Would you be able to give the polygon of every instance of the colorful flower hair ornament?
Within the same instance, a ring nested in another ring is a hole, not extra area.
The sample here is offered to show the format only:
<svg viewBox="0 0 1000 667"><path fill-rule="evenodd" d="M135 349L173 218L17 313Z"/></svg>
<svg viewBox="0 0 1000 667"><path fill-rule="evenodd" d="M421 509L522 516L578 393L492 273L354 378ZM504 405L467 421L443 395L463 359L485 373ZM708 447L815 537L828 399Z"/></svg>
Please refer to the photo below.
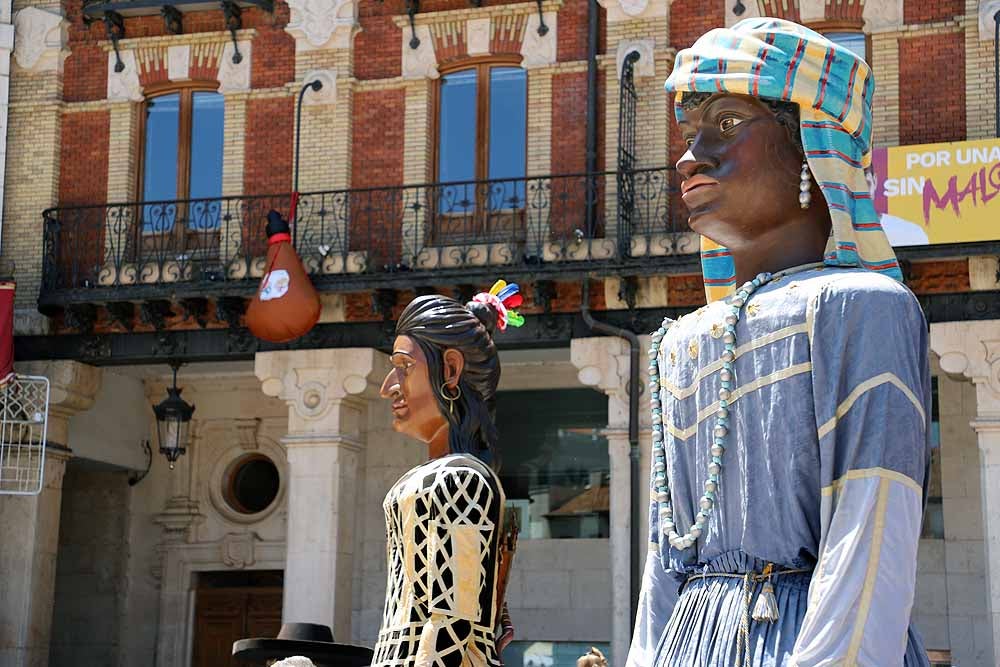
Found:
<svg viewBox="0 0 1000 667"><path fill-rule="evenodd" d="M523 304L523 298L519 292L519 286L515 283L508 284L503 280L497 280L488 292L479 293L473 297L473 301L490 305L498 312L497 326L500 331L505 331L508 325L516 328L522 326L525 322L524 317L513 309Z"/></svg>

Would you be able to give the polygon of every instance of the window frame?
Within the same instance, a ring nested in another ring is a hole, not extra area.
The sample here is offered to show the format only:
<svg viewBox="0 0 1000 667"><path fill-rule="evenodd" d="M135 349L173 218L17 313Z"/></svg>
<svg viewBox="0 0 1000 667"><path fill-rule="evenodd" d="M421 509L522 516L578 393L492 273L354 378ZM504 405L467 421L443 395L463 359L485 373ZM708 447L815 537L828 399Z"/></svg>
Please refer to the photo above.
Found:
<svg viewBox="0 0 1000 667"><path fill-rule="evenodd" d="M219 93L219 81L193 80L185 82L167 82L152 84L145 88L144 101L139 105L138 144L139 148L135 174L136 200L142 204L140 210L145 210L146 199L144 191L145 176L148 105L150 100L173 94L179 94L179 104L176 195L173 201L180 202L176 208L175 221L170 230L165 232L144 229L144 224L140 224L139 232L141 239L149 239L161 235L186 236L189 241L194 237L202 237L219 233L219 228L205 229L189 229L187 224L176 224L180 221L187 221L188 204L190 193L192 132L193 128L193 104L194 94L200 92ZM195 246L203 245L195 242Z"/></svg>
<svg viewBox="0 0 1000 667"><path fill-rule="evenodd" d="M473 180L477 182L487 181L489 165L490 70L494 67L510 67L524 69L521 58L490 55L473 58L468 58L448 65L439 69L440 76L433 88L432 104L433 124L432 129L431 172L431 182L438 183L440 175L439 156L441 132L440 122L442 81L446 75L469 69L476 69L476 137L475 174ZM527 138L530 121L526 123L524 142L525 154L525 177L527 177L528 152ZM528 88L526 84L525 97L525 117L527 121L530 108L528 97Z"/></svg>
<svg viewBox="0 0 1000 667"><path fill-rule="evenodd" d="M870 33L864 31L864 21L844 20L825 20L808 23L807 27L826 36L831 33L855 33L863 36L865 40L865 50L864 59L870 69L872 66L871 62L872 50L872 37Z"/></svg>

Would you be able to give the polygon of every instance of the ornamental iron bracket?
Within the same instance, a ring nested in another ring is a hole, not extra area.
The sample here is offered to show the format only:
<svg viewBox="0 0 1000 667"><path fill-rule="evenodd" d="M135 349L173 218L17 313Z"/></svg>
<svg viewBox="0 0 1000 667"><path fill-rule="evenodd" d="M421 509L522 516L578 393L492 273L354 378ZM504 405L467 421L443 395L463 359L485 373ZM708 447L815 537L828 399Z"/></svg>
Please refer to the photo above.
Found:
<svg viewBox="0 0 1000 667"><path fill-rule="evenodd" d="M163 17L166 30L171 34L178 35L183 34L183 14L172 5L164 5L161 9L161 16Z"/></svg>
<svg viewBox="0 0 1000 667"><path fill-rule="evenodd" d="M233 64L238 64L242 62L243 57L239 50L236 36L236 32L242 28L242 9L232 0L221 0L221 6L223 10L225 19L225 26L230 32L234 48L234 53L232 57Z"/></svg>
<svg viewBox="0 0 1000 667"><path fill-rule="evenodd" d="M741 0L737 0L732 10L734 15L738 16L742 16L745 12L746 8Z"/></svg>
<svg viewBox="0 0 1000 667"><path fill-rule="evenodd" d="M228 296L220 297L216 300L216 315L219 320L226 323L230 329L237 329L240 327L242 318L246 310L247 302L243 297Z"/></svg>
<svg viewBox="0 0 1000 667"><path fill-rule="evenodd" d="M132 331L134 327L134 321L136 309L134 303L129 301L123 301L119 302L111 302L106 304L106 308L112 321L129 331Z"/></svg>
<svg viewBox="0 0 1000 667"><path fill-rule="evenodd" d="M184 320L193 319L201 328L205 328L207 324L208 303L207 298L201 297L186 298L181 300L181 306L184 312Z"/></svg>
<svg viewBox="0 0 1000 667"><path fill-rule="evenodd" d="M165 300L158 299L142 302L140 309L140 318L142 322L152 327L158 331L165 329L167 318L173 316L173 311L170 302Z"/></svg>
<svg viewBox="0 0 1000 667"><path fill-rule="evenodd" d="M633 275L621 277L618 295L619 299L625 302L629 310L635 310L637 301L637 297L639 286L638 276Z"/></svg>
<svg viewBox="0 0 1000 667"><path fill-rule="evenodd" d="M83 334L92 334L97 317L97 309L94 304L86 303L68 305L64 316L65 324Z"/></svg>
<svg viewBox="0 0 1000 667"><path fill-rule="evenodd" d="M373 311L381 316L384 322L392 320L393 315L393 311L397 302L397 291L394 289L379 288L374 291L372 298Z"/></svg>
<svg viewBox="0 0 1000 667"><path fill-rule="evenodd" d="M546 314L551 313L552 302L556 295L555 282L547 280L538 280L534 286L534 298L535 304L541 307Z"/></svg>
<svg viewBox="0 0 1000 667"><path fill-rule="evenodd" d="M539 20L539 25L537 29L537 34L540 36L545 36L549 31L549 27L545 24L544 19L542 8L543 0L536 0L538 10Z"/></svg>
<svg viewBox="0 0 1000 667"><path fill-rule="evenodd" d="M415 16L419 11L419 0L406 0L406 10L410 25L411 31L411 38L409 42L410 49L416 50L420 45L420 39L416 36L415 29Z"/></svg>
<svg viewBox="0 0 1000 667"><path fill-rule="evenodd" d="M103 21L105 25L108 39L112 42L112 44L116 59L116 63L113 70L117 73L124 72L125 65L121 58L119 48L119 41L125 37L125 26L123 16L117 12L108 10L104 12Z"/></svg>

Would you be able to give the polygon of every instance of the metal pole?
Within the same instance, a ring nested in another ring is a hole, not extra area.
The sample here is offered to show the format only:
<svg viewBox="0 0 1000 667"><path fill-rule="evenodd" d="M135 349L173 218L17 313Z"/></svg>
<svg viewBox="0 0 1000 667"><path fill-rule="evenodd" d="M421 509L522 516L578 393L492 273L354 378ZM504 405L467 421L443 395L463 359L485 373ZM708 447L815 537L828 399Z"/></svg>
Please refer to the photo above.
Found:
<svg viewBox="0 0 1000 667"><path fill-rule="evenodd" d="M585 238L592 238L595 231L597 195L596 191L597 153L597 60L599 15L597 0L588 0L587 107L586 114L586 183L587 199L585 213Z"/></svg>
<svg viewBox="0 0 1000 667"><path fill-rule="evenodd" d="M322 82L317 79L303 85L298 96L296 115L296 128L293 184L293 189L291 205L291 209L289 217L292 226L293 242L293 246L296 246L297 234L297 206L299 195L299 164L300 148L301 126L301 114L304 95L310 89L317 92L322 89Z"/></svg>
<svg viewBox="0 0 1000 667"><path fill-rule="evenodd" d="M629 423L630 497L630 637L633 632L641 582L640 557L644 552L639 549L639 523L644 517L639 506L640 462L639 439L639 419L638 415L640 384L639 380L640 348L639 338L634 332L595 320L589 310L589 278L584 278L582 288L581 315L588 328L596 332L625 339L630 345L630 359L628 393Z"/></svg>

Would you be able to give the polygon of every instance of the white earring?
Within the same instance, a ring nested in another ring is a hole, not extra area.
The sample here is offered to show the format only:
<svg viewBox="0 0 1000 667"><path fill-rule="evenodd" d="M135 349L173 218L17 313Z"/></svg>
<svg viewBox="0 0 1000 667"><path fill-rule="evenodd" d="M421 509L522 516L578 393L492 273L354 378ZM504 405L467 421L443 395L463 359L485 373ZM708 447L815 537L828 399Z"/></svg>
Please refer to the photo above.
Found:
<svg viewBox="0 0 1000 667"><path fill-rule="evenodd" d="M811 202L811 182L812 180L807 161L803 160L802 169L800 173L800 188L799 201L801 209L807 209Z"/></svg>

